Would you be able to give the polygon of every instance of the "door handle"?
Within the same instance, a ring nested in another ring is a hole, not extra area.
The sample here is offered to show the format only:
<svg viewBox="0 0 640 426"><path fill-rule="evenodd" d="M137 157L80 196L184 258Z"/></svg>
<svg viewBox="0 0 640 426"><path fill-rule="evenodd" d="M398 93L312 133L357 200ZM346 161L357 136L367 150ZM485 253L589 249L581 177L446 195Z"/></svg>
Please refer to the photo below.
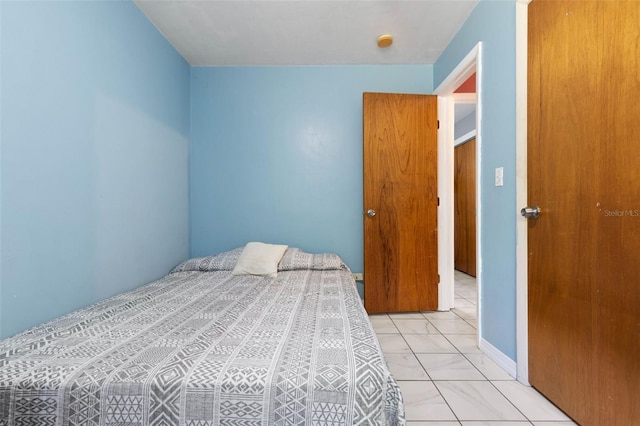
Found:
<svg viewBox="0 0 640 426"><path fill-rule="evenodd" d="M376 215L376 211L373 209L368 209L367 214L370 217L374 217Z"/></svg>
<svg viewBox="0 0 640 426"><path fill-rule="evenodd" d="M533 206L529 207L526 207L522 208L520 214L524 217L528 219L537 219L540 215L540 208L537 206Z"/></svg>

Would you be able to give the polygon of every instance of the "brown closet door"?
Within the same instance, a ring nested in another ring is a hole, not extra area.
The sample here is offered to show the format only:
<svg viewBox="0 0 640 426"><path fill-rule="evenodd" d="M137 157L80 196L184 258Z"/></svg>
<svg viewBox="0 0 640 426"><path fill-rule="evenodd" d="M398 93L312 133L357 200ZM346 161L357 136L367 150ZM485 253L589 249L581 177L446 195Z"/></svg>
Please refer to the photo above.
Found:
<svg viewBox="0 0 640 426"><path fill-rule="evenodd" d="M365 93L363 97L364 144L364 277L365 307L369 313L436 310L438 303L437 216L437 96Z"/></svg>
<svg viewBox="0 0 640 426"><path fill-rule="evenodd" d="M541 206L541 217L529 220L528 246L529 256L529 382L582 425L625 426L640 425L640 228L640 76L640 1L546 1L534 0L529 7L528 148L528 204Z"/></svg>
<svg viewBox="0 0 640 426"><path fill-rule="evenodd" d="M475 277L476 273L476 140L474 138L454 148L454 254L454 268Z"/></svg>

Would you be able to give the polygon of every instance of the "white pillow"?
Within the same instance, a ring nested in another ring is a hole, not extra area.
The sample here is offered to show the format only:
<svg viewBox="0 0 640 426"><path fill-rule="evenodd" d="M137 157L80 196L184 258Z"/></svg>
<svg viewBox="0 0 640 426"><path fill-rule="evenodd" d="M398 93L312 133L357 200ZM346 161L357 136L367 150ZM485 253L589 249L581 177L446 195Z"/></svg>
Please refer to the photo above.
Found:
<svg viewBox="0 0 640 426"><path fill-rule="evenodd" d="M232 272L233 275L255 275L272 277L276 277L277 273L278 264L288 247L287 245L276 245L257 242L248 242L244 248Z"/></svg>

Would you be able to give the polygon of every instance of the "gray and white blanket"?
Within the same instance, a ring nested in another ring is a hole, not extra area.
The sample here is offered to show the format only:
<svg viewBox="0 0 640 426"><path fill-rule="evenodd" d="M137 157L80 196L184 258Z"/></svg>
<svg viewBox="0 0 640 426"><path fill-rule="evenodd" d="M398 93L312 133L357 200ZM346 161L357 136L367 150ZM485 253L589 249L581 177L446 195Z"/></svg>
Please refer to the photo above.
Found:
<svg viewBox="0 0 640 426"><path fill-rule="evenodd" d="M213 256L188 260L175 268L168 276L130 292L124 293L29 330L0 342L0 425L141 425L195 426L200 425L250 426L269 425L404 425L404 414L400 392L386 365L377 340L358 297L350 272L337 255L312 255L290 247L281 260L277 278L230 275L240 253L239 249Z"/></svg>

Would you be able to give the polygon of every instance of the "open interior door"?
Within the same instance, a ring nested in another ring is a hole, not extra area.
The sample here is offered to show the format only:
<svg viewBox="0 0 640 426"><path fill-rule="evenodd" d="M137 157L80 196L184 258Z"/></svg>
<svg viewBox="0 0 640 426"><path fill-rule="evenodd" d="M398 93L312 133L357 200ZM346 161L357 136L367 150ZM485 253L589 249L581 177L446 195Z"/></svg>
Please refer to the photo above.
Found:
<svg viewBox="0 0 640 426"><path fill-rule="evenodd" d="M364 129L364 281L365 307L369 313L437 310L438 302L437 189L437 96L375 93L365 93L363 97Z"/></svg>

